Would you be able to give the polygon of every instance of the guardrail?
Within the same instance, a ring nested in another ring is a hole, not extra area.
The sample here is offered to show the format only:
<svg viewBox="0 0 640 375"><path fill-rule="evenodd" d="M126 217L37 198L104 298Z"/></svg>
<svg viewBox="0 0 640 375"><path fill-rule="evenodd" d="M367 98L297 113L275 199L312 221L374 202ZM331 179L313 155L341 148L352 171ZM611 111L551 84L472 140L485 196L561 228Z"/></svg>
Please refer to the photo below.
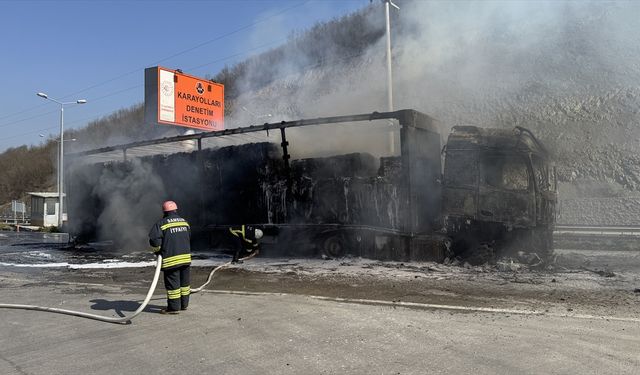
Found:
<svg viewBox="0 0 640 375"><path fill-rule="evenodd" d="M13 218L0 218L0 223L4 224L13 225L28 225L30 224L30 220L26 218L24 219L26 220L22 220L22 218L15 219Z"/></svg>
<svg viewBox="0 0 640 375"><path fill-rule="evenodd" d="M569 225L557 225L554 231L554 235L577 235L590 236L613 237L640 237L640 227L636 226L591 226Z"/></svg>

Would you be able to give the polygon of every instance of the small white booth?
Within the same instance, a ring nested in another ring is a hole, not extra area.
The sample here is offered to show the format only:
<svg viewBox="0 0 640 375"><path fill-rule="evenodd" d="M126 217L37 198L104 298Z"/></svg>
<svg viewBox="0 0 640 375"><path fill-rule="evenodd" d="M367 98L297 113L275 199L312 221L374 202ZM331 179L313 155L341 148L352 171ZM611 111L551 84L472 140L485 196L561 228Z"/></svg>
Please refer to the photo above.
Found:
<svg viewBox="0 0 640 375"><path fill-rule="evenodd" d="M28 193L31 197L31 225L45 227L58 226L59 200L59 194L56 192L33 192ZM63 213L63 221L66 221L66 213Z"/></svg>

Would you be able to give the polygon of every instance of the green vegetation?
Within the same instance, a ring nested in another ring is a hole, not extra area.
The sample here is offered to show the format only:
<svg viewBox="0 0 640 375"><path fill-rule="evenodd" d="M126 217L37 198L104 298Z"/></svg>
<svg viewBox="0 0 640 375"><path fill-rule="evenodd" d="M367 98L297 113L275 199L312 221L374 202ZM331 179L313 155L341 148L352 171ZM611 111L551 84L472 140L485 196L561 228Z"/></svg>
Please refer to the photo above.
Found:
<svg viewBox="0 0 640 375"><path fill-rule="evenodd" d="M219 73L212 77L213 81L224 83L226 100L233 100L244 90L257 90L270 84L282 76L281 67L285 61L289 71L302 71L326 65L335 65L348 62L349 60L362 55L364 51L384 35L385 30L379 22L376 28L370 19L374 8L370 7L359 12L334 20L324 23L319 23L306 32L291 35L288 43L229 67L223 68Z"/></svg>
<svg viewBox="0 0 640 375"><path fill-rule="evenodd" d="M53 233L57 233L61 232L59 231L57 226L52 226L50 227L44 227L40 228L39 232Z"/></svg>
<svg viewBox="0 0 640 375"><path fill-rule="evenodd" d="M10 148L0 155L0 203L6 203L13 199L25 201L27 192L48 190L55 185L56 173L54 162L56 159L57 142L51 141L42 146L31 146L33 147L22 146L15 148Z"/></svg>

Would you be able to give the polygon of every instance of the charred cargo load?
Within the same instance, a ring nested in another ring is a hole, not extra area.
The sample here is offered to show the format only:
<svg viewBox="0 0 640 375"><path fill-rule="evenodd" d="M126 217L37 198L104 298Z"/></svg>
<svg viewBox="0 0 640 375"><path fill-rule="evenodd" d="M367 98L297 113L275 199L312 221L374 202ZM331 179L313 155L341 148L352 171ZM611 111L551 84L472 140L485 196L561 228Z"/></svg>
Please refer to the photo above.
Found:
<svg viewBox="0 0 640 375"><path fill-rule="evenodd" d="M115 146L76 154L82 156L111 152L122 152L122 160L77 167L68 181L83 181L69 187L69 227L86 241L105 231L103 217L115 195L130 212L120 212L119 216L136 217L142 222L151 221L156 213L146 214L140 206L170 198L181 203L181 214L190 219L199 247L223 249L233 246L227 229L232 226L250 224L261 228L265 234L263 249L265 253L292 256L322 256L337 257L348 255L379 259L408 260L441 260L452 255L451 242L457 254L464 255L482 246L501 244L515 230L521 236L527 230L540 231L553 225L552 193L544 203L537 189L535 162L540 158L549 176L553 173L541 146L529 131L484 130L470 127L455 127L443 154L440 134L434 119L414 110L334 117L269 124ZM291 160L285 129L310 125L348 123L381 119L398 119L400 134L400 156L376 158L362 151L328 157ZM204 138L261 131L280 131L281 144L257 143L203 150L200 143ZM194 152L151 156L133 159L126 157L127 151L141 146L186 141L197 142L199 148ZM480 176L499 155L505 156L502 168L493 172L492 178L527 178L526 192L514 191L504 186L492 190L489 179ZM139 187L125 181L141 170L147 176ZM124 182L113 186L104 186L105 175ZM531 205L542 207L546 201L548 211L544 216L540 210L529 211ZM501 152L486 152L494 144L496 149L505 146ZM487 227L493 228L489 235L483 232ZM504 177L498 174L515 169ZM442 161L444 156L446 161L443 176ZM553 185L544 188L555 193Z"/></svg>

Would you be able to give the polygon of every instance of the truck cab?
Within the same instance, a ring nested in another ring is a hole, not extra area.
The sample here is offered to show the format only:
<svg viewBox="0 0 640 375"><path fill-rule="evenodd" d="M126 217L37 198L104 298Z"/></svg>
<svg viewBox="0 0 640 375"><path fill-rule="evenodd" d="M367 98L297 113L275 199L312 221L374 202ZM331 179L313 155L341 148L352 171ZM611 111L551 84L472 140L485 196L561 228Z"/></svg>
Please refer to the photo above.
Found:
<svg viewBox="0 0 640 375"><path fill-rule="evenodd" d="M469 254L481 262L503 256L513 256L524 253L528 254L535 253L541 260L546 258L552 253L552 234L555 221L555 207L557 196L555 169L546 150L530 131L521 127L510 129L488 129L471 126L455 126L444 150L445 157L443 183L443 193L442 213L446 232L453 240L453 252L460 255Z"/></svg>

